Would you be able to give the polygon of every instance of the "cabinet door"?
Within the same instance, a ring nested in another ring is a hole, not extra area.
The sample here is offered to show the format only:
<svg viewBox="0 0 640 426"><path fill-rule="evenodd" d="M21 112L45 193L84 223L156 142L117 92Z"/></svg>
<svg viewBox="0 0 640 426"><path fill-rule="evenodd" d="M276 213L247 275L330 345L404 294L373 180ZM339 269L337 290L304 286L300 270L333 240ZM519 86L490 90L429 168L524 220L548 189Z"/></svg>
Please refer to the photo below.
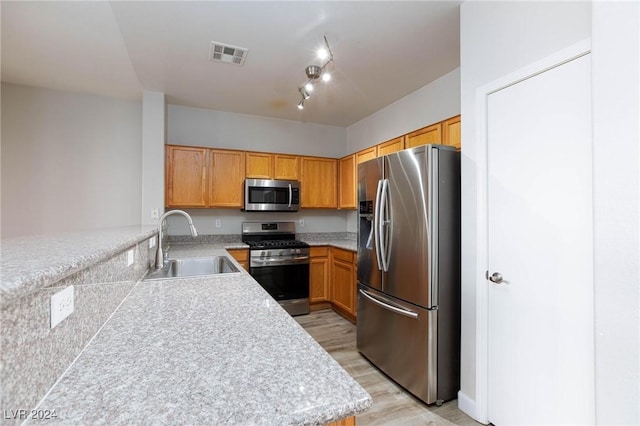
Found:
<svg viewBox="0 0 640 426"><path fill-rule="evenodd" d="M337 208L337 159L309 157L302 157L301 192L302 202L301 207L306 208Z"/></svg>
<svg viewBox="0 0 640 426"><path fill-rule="evenodd" d="M378 157L402 150L404 149L404 137L402 136L397 138L396 138L378 145L378 149L377 151Z"/></svg>
<svg viewBox="0 0 640 426"><path fill-rule="evenodd" d="M342 311L355 317L356 308L355 285L356 281L354 261L354 252L333 247L331 250L332 266L331 287L331 302Z"/></svg>
<svg viewBox="0 0 640 426"><path fill-rule="evenodd" d="M328 247L312 247L310 251L310 303L325 302L329 300L329 270Z"/></svg>
<svg viewBox="0 0 640 426"><path fill-rule="evenodd" d="M359 164L364 162L375 158L378 156L377 151L377 146L372 146L372 147L362 150L356 153L356 164Z"/></svg>
<svg viewBox="0 0 640 426"><path fill-rule="evenodd" d="M166 178L165 182L166 186L166 196L165 203L167 207L206 207L207 203L207 177L208 149L204 148L188 147L166 145Z"/></svg>
<svg viewBox="0 0 640 426"><path fill-rule="evenodd" d="M354 284L353 280L354 272L353 264L350 262L345 262L339 259L334 259L332 266L332 281L331 302L336 306L346 312L352 314L355 308L354 291Z"/></svg>
<svg viewBox="0 0 640 426"><path fill-rule="evenodd" d="M209 198L209 205L213 207L243 207L243 186L245 175L245 163L244 152L240 151L220 150L210 150L210 175Z"/></svg>
<svg viewBox="0 0 640 426"><path fill-rule="evenodd" d="M265 179L269 179L273 178L273 161L272 154L257 152L245 152L246 160L246 178Z"/></svg>
<svg viewBox="0 0 640 426"><path fill-rule="evenodd" d="M300 157L298 156L282 154L273 154L274 172L274 179L291 180L300 180Z"/></svg>
<svg viewBox="0 0 640 426"><path fill-rule="evenodd" d="M442 138L441 123L436 123L436 124L423 128L413 132L406 135L405 140L405 148L410 148L423 145L430 144L442 144Z"/></svg>
<svg viewBox="0 0 640 426"><path fill-rule="evenodd" d="M339 160L339 203L338 207L342 209L352 208L356 208L356 162L355 155L350 155Z"/></svg>
<svg viewBox="0 0 640 426"><path fill-rule="evenodd" d="M249 249L227 249L228 253L247 271L249 270Z"/></svg>
<svg viewBox="0 0 640 426"><path fill-rule="evenodd" d="M443 122L443 144L456 147L458 151L461 149L461 117L457 116L449 119Z"/></svg>

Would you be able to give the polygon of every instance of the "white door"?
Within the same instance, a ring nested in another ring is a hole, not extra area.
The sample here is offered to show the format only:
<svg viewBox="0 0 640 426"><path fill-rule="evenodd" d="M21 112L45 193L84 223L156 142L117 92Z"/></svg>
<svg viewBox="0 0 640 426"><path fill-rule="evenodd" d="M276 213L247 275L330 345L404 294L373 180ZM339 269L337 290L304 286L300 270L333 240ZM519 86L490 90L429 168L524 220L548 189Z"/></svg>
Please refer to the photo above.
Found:
<svg viewBox="0 0 640 426"><path fill-rule="evenodd" d="M488 282L488 420L496 425L591 424L595 422L594 395L594 362L592 168L590 55L585 55L488 95L487 158L488 269L490 274L500 273L505 281L500 284Z"/></svg>

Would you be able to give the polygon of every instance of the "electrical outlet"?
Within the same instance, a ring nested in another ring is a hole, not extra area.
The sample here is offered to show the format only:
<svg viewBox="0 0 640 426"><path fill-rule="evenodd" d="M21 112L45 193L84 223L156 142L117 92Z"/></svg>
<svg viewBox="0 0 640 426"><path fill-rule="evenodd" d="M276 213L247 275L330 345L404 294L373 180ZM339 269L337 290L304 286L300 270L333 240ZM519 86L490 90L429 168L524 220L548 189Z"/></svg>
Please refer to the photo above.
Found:
<svg viewBox="0 0 640 426"><path fill-rule="evenodd" d="M221 221L220 219L216 219L215 222L215 227L217 228L221 228Z"/></svg>
<svg viewBox="0 0 640 426"><path fill-rule="evenodd" d="M159 219L159 210L156 208L152 209L151 210L151 219Z"/></svg>
<svg viewBox="0 0 640 426"><path fill-rule="evenodd" d="M305 222L304 219L299 219L299 224L302 228L303 227L305 226Z"/></svg>
<svg viewBox="0 0 640 426"><path fill-rule="evenodd" d="M154 248L156 244L156 237L153 237L149 239L149 248Z"/></svg>
<svg viewBox="0 0 640 426"><path fill-rule="evenodd" d="M133 265L134 261L134 249L130 249L127 253L127 266L129 266Z"/></svg>
<svg viewBox="0 0 640 426"><path fill-rule="evenodd" d="M70 286L51 296L50 323L50 327L53 328L56 326L71 314L74 310L74 286Z"/></svg>

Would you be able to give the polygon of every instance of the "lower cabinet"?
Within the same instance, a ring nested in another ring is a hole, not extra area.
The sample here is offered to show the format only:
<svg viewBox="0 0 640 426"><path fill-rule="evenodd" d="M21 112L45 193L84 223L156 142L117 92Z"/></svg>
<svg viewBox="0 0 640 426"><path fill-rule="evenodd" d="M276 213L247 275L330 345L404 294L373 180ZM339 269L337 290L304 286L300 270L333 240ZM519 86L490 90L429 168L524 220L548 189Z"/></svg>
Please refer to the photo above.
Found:
<svg viewBox="0 0 640 426"><path fill-rule="evenodd" d="M249 270L249 249L226 249L232 257L247 271Z"/></svg>
<svg viewBox="0 0 640 426"><path fill-rule="evenodd" d="M329 281L330 275L329 252L329 247L324 246L310 248L310 272L309 276L310 290L310 304L312 308L316 307L320 309L328 306L329 298Z"/></svg>
<svg viewBox="0 0 640 426"><path fill-rule="evenodd" d="M330 300L334 309L348 317L355 320L357 312L356 311L356 256L354 252L347 250L331 247L331 272L330 295Z"/></svg>
<svg viewBox="0 0 640 426"><path fill-rule="evenodd" d="M356 271L357 265L356 254L352 251L326 246L315 246L310 248L310 310L315 310L331 308L354 322L356 318L356 302L357 280Z"/></svg>

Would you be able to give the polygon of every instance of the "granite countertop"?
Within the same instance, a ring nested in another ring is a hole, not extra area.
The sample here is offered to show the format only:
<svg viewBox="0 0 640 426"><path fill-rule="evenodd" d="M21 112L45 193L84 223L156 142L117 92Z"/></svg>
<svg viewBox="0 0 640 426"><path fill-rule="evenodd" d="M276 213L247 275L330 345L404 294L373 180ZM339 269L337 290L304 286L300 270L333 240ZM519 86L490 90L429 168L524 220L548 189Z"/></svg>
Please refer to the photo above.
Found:
<svg viewBox="0 0 640 426"><path fill-rule="evenodd" d="M372 403L371 397L262 288L246 271L209 277L139 282L114 314L39 405L39 409L56 410L56 422L68 424L230 424L255 425L322 424L354 415L367 409ZM170 256L223 255L229 243L173 245Z"/></svg>
<svg viewBox="0 0 640 426"><path fill-rule="evenodd" d="M108 258L156 234L156 226L128 226L130 227L109 228L91 231L70 233L48 236L33 236L2 239L0 253L0 273L2 277L0 284L0 306L4 307L34 291Z"/></svg>
<svg viewBox="0 0 640 426"><path fill-rule="evenodd" d="M189 250L197 250L196 246L215 248L238 249L248 248L248 245L241 243L241 235L228 234L230 235L205 235L194 238L189 236L170 236L170 245L175 248L180 247L184 248L188 246L194 246ZM296 234L296 239L306 242L311 246L331 246L357 252L357 239L355 233L337 232L332 233L300 233Z"/></svg>

